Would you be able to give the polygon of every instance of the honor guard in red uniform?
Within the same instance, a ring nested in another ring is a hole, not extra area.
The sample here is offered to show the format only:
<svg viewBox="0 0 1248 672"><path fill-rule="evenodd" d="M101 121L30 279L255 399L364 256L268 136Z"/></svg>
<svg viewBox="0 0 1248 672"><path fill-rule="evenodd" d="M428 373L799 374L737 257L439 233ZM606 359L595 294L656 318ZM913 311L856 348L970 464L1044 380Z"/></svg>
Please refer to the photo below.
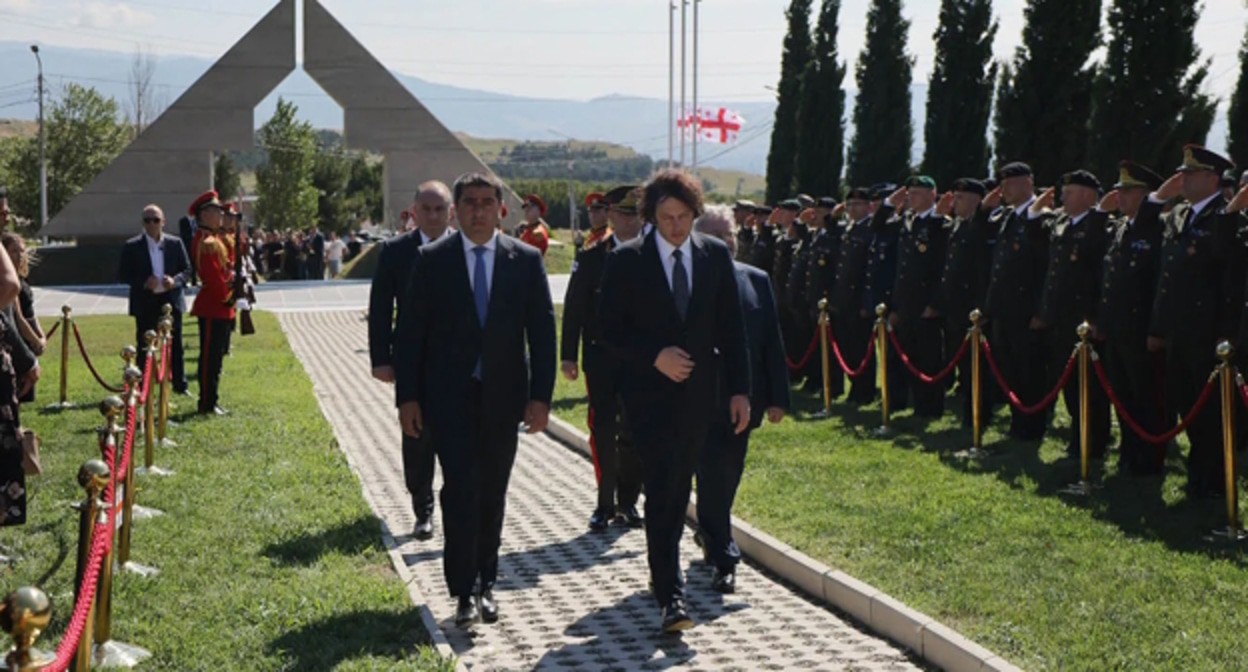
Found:
<svg viewBox="0 0 1248 672"><path fill-rule="evenodd" d="M200 224L192 247L201 289L194 302L190 313L198 318L200 355L199 374L200 394L198 408L200 414L223 415L227 412L218 405L219 384L224 354L228 350L230 335L235 317L233 289L234 282L232 239L223 231L225 210L215 191L209 191L197 198L190 206L189 213Z"/></svg>
<svg viewBox="0 0 1248 672"><path fill-rule="evenodd" d="M613 233L609 225L608 204L602 193L594 192L586 196L585 203L588 210L590 226L590 231L581 244L581 249L591 249Z"/></svg>
<svg viewBox="0 0 1248 672"><path fill-rule="evenodd" d="M521 241L538 249L544 257L549 246L550 234L549 228L543 219L547 211L547 207L543 199L536 195L529 195L523 201L523 212L524 220L517 229L517 236Z"/></svg>

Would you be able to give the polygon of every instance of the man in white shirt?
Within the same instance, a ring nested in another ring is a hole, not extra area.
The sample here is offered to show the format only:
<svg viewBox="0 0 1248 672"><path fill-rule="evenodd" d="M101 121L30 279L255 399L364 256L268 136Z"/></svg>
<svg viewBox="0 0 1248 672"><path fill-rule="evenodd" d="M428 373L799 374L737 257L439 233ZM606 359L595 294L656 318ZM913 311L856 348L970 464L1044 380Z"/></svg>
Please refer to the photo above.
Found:
<svg viewBox="0 0 1248 672"><path fill-rule="evenodd" d="M326 243L325 250L326 260L330 279L334 279L340 274L343 260L346 250L346 243L340 239L336 232L330 232L330 241Z"/></svg>
<svg viewBox="0 0 1248 672"><path fill-rule="evenodd" d="M149 330L155 330L163 316L163 306L171 305L173 325L171 349L172 385L176 393L183 394L188 390L184 369L182 334L182 316L186 309L183 290L189 281L191 273L189 256L180 238L164 234L165 215L157 205L148 205L143 210L142 217L143 233L126 241L122 252L118 275L119 281L129 286L129 314L135 318L136 333L135 344L139 352L137 366L145 366L144 334Z"/></svg>

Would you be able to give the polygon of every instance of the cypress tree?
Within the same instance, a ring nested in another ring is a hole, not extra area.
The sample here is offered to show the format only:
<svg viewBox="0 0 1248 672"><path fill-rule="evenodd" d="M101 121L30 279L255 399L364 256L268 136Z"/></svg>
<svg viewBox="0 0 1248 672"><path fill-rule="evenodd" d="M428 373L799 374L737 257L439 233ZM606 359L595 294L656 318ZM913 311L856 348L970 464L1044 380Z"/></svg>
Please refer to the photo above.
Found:
<svg viewBox="0 0 1248 672"><path fill-rule="evenodd" d="M815 31L814 54L803 75L801 103L798 118L798 126L800 142L797 152L796 169L798 191L817 196L840 196L840 177L844 162L844 117L845 97L843 82L846 71L845 64L838 62L837 40L840 0L823 0Z"/></svg>
<svg viewBox="0 0 1248 672"><path fill-rule="evenodd" d="M1083 166L1086 159L1094 66L1088 64L1091 52L1099 46L1101 0L1029 0L1024 10L1025 22L1022 45L1018 47L1011 64L1003 67L997 90L995 120L995 152L998 162L1026 160L1032 166L1038 185L1052 185L1062 173Z"/></svg>
<svg viewBox="0 0 1248 672"><path fill-rule="evenodd" d="M912 79L913 58L906 53L909 24L901 15L901 0L873 0L868 14L866 43L856 66L856 83L858 91L853 114L854 135L849 147L847 181L854 185L864 185L884 180L899 181L909 173L913 134L910 87Z"/></svg>
<svg viewBox="0 0 1248 672"><path fill-rule="evenodd" d="M1232 95L1228 112L1228 128L1229 134L1227 150L1231 157L1241 169L1248 168L1248 31L1246 31L1239 53L1240 61L1240 69L1236 85Z"/></svg>
<svg viewBox="0 0 1248 672"><path fill-rule="evenodd" d="M803 74L811 60L811 42L809 20L812 0L792 0L786 13L788 21L788 33L785 38L780 77L777 92L778 99L767 164L767 187L766 194L768 202L774 203L791 196L795 182L795 161L798 144L798 118Z"/></svg>
<svg viewBox="0 0 1248 672"><path fill-rule="evenodd" d="M1165 172L1178 164L1183 143L1203 142L1214 119L1216 102L1201 90L1209 71L1209 61L1201 59L1193 34L1199 15L1199 3L1167 0L1113 0L1108 15L1109 42L1104 63L1098 68L1094 82L1088 166L1104 180L1115 177L1119 160L1131 159Z"/></svg>
<svg viewBox="0 0 1248 672"><path fill-rule="evenodd" d="M987 132L997 67L991 57L998 23L993 19L991 0L942 0L939 25L934 35L936 49L934 67L930 78L926 111L923 173L932 176L940 188L947 188L956 178L986 175L990 153Z"/></svg>

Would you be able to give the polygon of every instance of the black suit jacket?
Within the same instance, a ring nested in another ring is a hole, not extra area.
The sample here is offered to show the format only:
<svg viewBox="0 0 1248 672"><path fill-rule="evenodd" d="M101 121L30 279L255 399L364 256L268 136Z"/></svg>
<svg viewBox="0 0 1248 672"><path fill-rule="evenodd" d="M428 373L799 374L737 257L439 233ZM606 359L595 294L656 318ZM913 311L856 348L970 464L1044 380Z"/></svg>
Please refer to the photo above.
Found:
<svg viewBox="0 0 1248 672"><path fill-rule="evenodd" d="M562 361L578 362L578 349L583 339L584 345L582 368L590 375L602 362L601 342L602 331L598 313L603 275L608 254L617 246L617 239L612 235L605 238L595 245L578 253L565 296L560 347Z"/></svg>
<svg viewBox="0 0 1248 672"><path fill-rule="evenodd" d="M371 366L375 368L394 365L393 348L395 336L395 323L394 314L398 300L398 310L402 309L401 298L409 280L418 250L423 241L419 231L412 231L389 239L381 244L377 267L370 290L368 329L368 337Z"/></svg>
<svg viewBox="0 0 1248 672"><path fill-rule="evenodd" d="M744 323L731 254L724 243L697 233L691 234L692 292L686 318L682 320L677 311L655 240L655 231L620 246L609 255L602 286L600 317L604 343L613 356L621 360L620 389L631 417L640 419L637 430L659 432L678 427L702 427L728 408L719 406L722 370L722 392L727 396L750 394L750 376ZM660 351L674 345L687 351L696 365L689 378L681 384L671 381L653 366Z"/></svg>
<svg viewBox="0 0 1248 672"><path fill-rule="evenodd" d="M733 267L745 325L750 373L751 427L760 426L765 409L772 407L790 409L790 383L771 282L767 274L747 264L736 262ZM722 372L723 379L728 379L727 372ZM727 398L723 398L725 408L727 408Z"/></svg>
<svg viewBox="0 0 1248 672"><path fill-rule="evenodd" d="M118 274L119 281L129 286L129 315L139 317L159 316L164 305L171 305L176 313L185 313L184 289L191 277L191 266L187 251L180 238L168 235L163 236L161 244L164 257L165 274L174 279L174 287L158 295L146 289L144 285L152 273L152 265L146 242L146 234L141 234L126 241L123 247Z"/></svg>
<svg viewBox="0 0 1248 672"><path fill-rule="evenodd" d="M928 307L938 309L940 302L938 297L944 265L949 232L948 219L939 215L920 217L915 213L907 213L904 217L899 232L896 273L891 307L905 322L917 322Z"/></svg>
<svg viewBox="0 0 1248 672"><path fill-rule="evenodd" d="M499 423L519 424L528 400L550 403L555 380L556 354L554 311L542 257L537 249L502 234L497 237L487 321L484 327L478 322L464 249L464 234L459 232L418 249L394 342L397 403L420 401L427 424L434 426L462 421L477 362L482 366L482 407Z"/></svg>
<svg viewBox="0 0 1248 672"><path fill-rule="evenodd" d="M990 280L987 288L984 308L989 318L1025 325L1037 315L1048 264L1050 238L1049 229L1053 214L1043 214L1031 219L1027 211L1016 215L1014 209L1008 207L993 213L990 218L990 226L996 226L999 233L993 253Z"/></svg>

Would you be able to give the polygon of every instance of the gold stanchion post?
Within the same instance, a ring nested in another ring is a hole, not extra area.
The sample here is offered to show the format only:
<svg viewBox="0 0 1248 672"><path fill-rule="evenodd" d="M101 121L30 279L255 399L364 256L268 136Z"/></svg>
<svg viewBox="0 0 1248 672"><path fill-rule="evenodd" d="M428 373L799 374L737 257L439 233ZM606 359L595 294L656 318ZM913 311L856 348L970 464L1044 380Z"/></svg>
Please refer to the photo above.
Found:
<svg viewBox="0 0 1248 672"><path fill-rule="evenodd" d="M86 571L91 542L96 525L106 523L105 503L99 498L112 475L109 466L101 460L93 459L84 463L78 472L78 482L84 488L86 496L83 502L75 505L80 511L80 521L78 554L75 583L75 599L80 594ZM96 598L92 601L76 651L73 666L74 672L89 672L91 667L93 633L92 633L99 593L97 588Z"/></svg>
<svg viewBox="0 0 1248 672"><path fill-rule="evenodd" d="M157 344L158 336L155 331L150 330L145 333L147 361L151 362L148 366L152 374L148 381L148 393L145 398L143 411L144 421L143 429L144 433L144 469L150 471L154 463L155 421L153 412L154 406L153 384L160 365L157 354Z"/></svg>
<svg viewBox="0 0 1248 672"><path fill-rule="evenodd" d="M1239 518L1237 484L1235 469L1235 443L1236 439L1234 418L1238 392L1236 385L1237 372L1232 362L1235 352L1229 342L1223 341L1217 345L1216 354L1220 361L1218 368L1221 393L1222 430L1224 447L1224 469L1227 524L1224 529L1215 530L1216 535L1235 542L1244 540L1248 535L1241 526Z"/></svg>
<svg viewBox="0 0 1248 672"><path fill-rule="evenodd" d="M817 332L820 343L822 373L823 407L822 411L815 414L815 417L824 418L831 417L831 379L832 373L829 350L830 330L830 317L828 311L828 301L825 297L818 302L819 315Z"/></svg>
<svg viewBox="0 0 1248 672"><path fill-rule="evenodd" d="M163 448L176 446L175 442L167 437L169 418L172 372L171 364L160 381L159 420L157 434L159 444ZM162 353L164 352L163 348L172 341L172 333L173 323L171 306L165 305L165 317L159 322L159 330L162 340ZM169 356L172 357L172 348L170 344Z"/></svg>
<svg viewBox="0 0 1248 672"><path fill-rule="evenodd" d="M1079 382L1079 401L1080 419L1078 428L1080 451L1080 481L1065 488L1064 493L1082 496L1091 495L1096 486L1091 483L1090 474L1090 420L1089 416L1090 398L1090 373L1091 345L1089 341L1091 330L1090 324L1085 321L1076 328L1079 341L1077 350Z"/></svg>
<svg viewBox="0 0 1248 672"><path fill-rule="evenodd" d="M97 644L105 642L110 638L111 620L111 592L113 573L112 565L115 551L111 549L105 555L101 566L96 601L95 626L94 639ZM113 447L113 463L109 465L110 471L115 470L121 458L120 449L117 443L117 436L120 430L116 420L124 412L125 404L119 397L113 396L104 400L99 407L100 412L105 418L105 425L100 430L104 445ZM124 497L129 493L119 493L114 488L113 501L104 501L103 506L116 508L116 502L120 494Z"/></svg>
<svg viewBox="0 0 1248 672"><path fill-rule="evenodd" d="M882 303L876 306L877 319L875 324L876 352L879 374L879 381L881 393L881 405L882 425L874 433L877 437L884 438L891 436L890 415L890 402L888 382L888 369L887 306Z"/></svg>
<svg viewBox="0 0 1248 672"><path fill-rule="evenodd" d="M72 308L68 305L62 305L62 319L60 324L61 340L61 355L59 381L59 401L48 408L67 408L71 406L68 401L67 391L68 377L69 346L70 332L72 328Z"/></svg>
<svg viewBox="0 0 1248 672"><path fill-rule="evenodd" d="M47 653L34 648L35 642L48 625L52 612L51 603L47 595L39 588L31 587L23 587L9 594L0 604L0 628L7 632L13 641L13 648L6 657L7 669L11 672L37 672L51 663L54 657Z"/></svg>
<svg viewBox="0 0 1248 672"><path fill-rule="evenodd" d="M958 455L972 458L986 457L989 453L983 447L983 434L982 399L983 391L981 383L982 351L982 314L980 310L976 309L969 314L971 325L968 336L971 362L970 367L970 384L972 435L972 446L963 454Z"/></svg>

